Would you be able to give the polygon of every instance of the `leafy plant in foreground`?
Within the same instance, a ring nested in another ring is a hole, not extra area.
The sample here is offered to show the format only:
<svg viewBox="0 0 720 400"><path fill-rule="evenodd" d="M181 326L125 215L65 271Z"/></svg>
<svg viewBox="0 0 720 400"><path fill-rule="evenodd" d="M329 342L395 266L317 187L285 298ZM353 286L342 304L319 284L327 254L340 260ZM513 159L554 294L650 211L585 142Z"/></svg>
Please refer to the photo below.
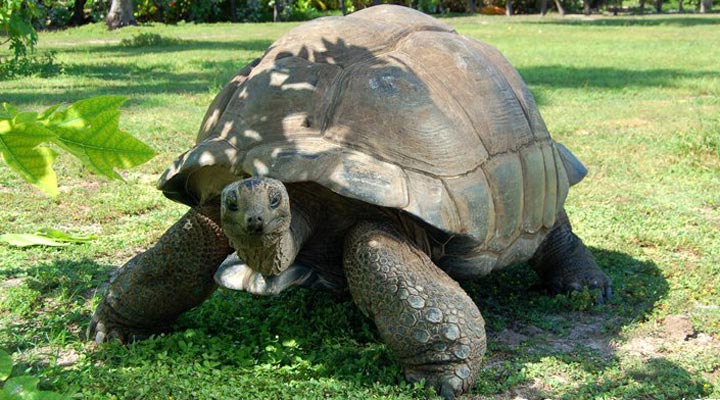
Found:
<svg viewBox="0 0 720 400"><path fill-rule="evenodd" d="M38 36L32 22L42 16L41 8L35 0L0 0L0 47L8 44L13 57L0 58L0 79L6 79L18 76L36 75L47 76L58 73L63 69L56 61L54 52L48 52L41 55L33 54L38 40Z"/></svg>
<svg viewBox="0 0 720 400"><path fill-rule="evenodd" d="M2 0L0 8L0 33L8 38L2 44L10 43L10 48L13 52L16 61L20 58L25 56L33 50L38 38L37 33L32 24L32 19L39 15L37 5L34 1L18 0Z"/></svg>
<svg viewBox="0 0 720 400"><path fill-rule="evenodd" d="M26 375L9 378L13 367L11 357L7 352L0 350L0 400L23 400L27 399L38 400L64 400L69 398L64 395L49 391L42 391L37 388L39 382L38 378L32 376Z"/></svg>
<svg viewBox="0 0 720 400"><path fill-rule="evenodd" d="M49 195L54 196L58 195L57 176L51 166L57 154L48 144L53 144L75 156L92 171L112 179L123 179L114 169L125 169L142 164L152 158L155 154L154 150L128 133L119 129L119 108L127 99L116 96L101 96L79 101L64 109L56 105L39 114L35 112L21 111L5 102L0 110L0 152L4 161L27 181L38 187Z"/></svg>

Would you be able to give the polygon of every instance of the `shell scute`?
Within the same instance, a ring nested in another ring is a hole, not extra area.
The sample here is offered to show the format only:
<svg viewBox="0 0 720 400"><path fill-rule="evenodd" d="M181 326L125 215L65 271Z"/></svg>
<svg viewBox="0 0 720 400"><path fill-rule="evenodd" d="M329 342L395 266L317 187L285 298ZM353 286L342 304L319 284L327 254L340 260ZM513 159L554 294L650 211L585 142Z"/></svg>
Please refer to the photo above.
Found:
<svg viewBox="0 0 720 400"><path fill-rule="evenodd" d="M495 234L489 244L490 249L497 252L504 250L520 232L519 228L522 220L524 204L523 199L523 179L522 164L517 153L508 153L495 157L488 161L484 167L493 198L495 221Z"/></svg>
<svg viewBox="0 0 720 400"><path fill-rule="evenodd" d="M522 225L523 232L536 233L543 225L543 218L545 194L545 168L542 150L537 146L530 146L520 150L520 158L522 162L524 189L523 187L524 197L524 215Z"/></svg>
<svg viewBox="0 0 720 400"><path fill-rule="evenodd" d="M448 92L443 88L432 87L428 78L414 60L400 53L388 53L377 57L373 64L360 63L346 69L337 89L335 107L331 111L332 119L323 135L337 144L358 149L383 160L387 160L403 167L438 176L451 176L464 173L481 162L486 156L485 149L471 127L461 125L462 118L458 109L444 100Z"/></svg>
<svg viewBox="0 0 720 400"><path fill-rule="evenodd" d="M497 214L494 209L494 201L490 185L482 168L478 168L470 173L461 176L444 178L445 185L449 190L455 208L460 216L459 220L455 225L462 227L457 231L465 233L478 243L485 243L495 231L496 218Z"/></svg>
<svg viewBox="0 0 720 400"><path fill-rule="evenodd" d="M546 143L541 146L541 149L543 157L545 178L545 183L543 217L543 224L547 229L553 226L555 222L557 210L558 190L558 174L556 169L556 165L553 149L551 145Z"/></svg>
<svg viewBox="0 0 720 400"><path fill-rule="evenodd" d="M341 71L338 67L326 64L315 64L301 58L289 57L278 60L266 69L261 70L255 69L244 84L236 90L236 94L232 97L218 122L214 135L226 140L238 149L248 149L258 144L278 141L282 142L287 140L288 136L287 132L292 132L292 137L311 136L320 136L320 127L311 122L322 120L324 115L323 103L325 96L334 78Z"/></svg>
<svg viewBox="0 0 720 400"><path fill-rule="evenodd" d="M409 196L407 206L402 208L413 215L420 216L424 220L435 227L448 226L457 226L459 222L460 217L454 208L444 206L452 203L452 199L445 186L442 181L426 174L406 169L405 173L407 177L408 188L413 188L414 192L422 192L424 196Z"/></svg>
<svg viewBox="0 0 720 400"><path fill-rule="evenodd" d="M485 53L478 50L487 46L475 41L450 33L416 32L399 47L399 51L410 54L423 69L430 72L434 78L453 99L453 107L463 111L462 118L468 121L474 132L483 143L488 154L493 155L515 150L535 139L523 108L519 107L517 95L508 81L505 72L494 62L489 62ZM484 161L487 155L477 161Z"/></svg>

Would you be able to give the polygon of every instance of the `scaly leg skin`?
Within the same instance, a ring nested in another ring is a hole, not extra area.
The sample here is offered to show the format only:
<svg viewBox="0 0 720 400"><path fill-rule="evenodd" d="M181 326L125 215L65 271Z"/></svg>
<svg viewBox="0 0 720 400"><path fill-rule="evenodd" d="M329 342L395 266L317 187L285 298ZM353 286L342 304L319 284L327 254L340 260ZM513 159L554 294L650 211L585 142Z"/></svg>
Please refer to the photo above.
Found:
<svg viewBox="0 0 720 400"><path fill-rule="evenodd" d="M574 291L581 291L586 288L599 291L597 301L602 304L609 300L612 295L612 283L610 279L598 266L589 250L578 236L574 234L568 218L564 210L558 215L558 220L553 228L548 234L530 261L530 265L534 268L545 285L554 293L564 293Z"/></svg>
<svg viewBox="0 0 720 400"><path fill-rule="evenodd" d="M443 398L452 399L470 388L479 372L481 361L486 349L484 321L476 305L457 283L433 263L427 255L387 225L364 222L353 228L346 239L344 254L344 265L350 291L355 302L364 314L373 319L384 341L404 364L406 378L413 383L422 379L436 388Z"/></svg>
<svg viewBox="0 0 720 400"><path fill-rule="evenodd" d="M200 304L217 288L212 275L229 253L233 251L219 225L220 218L218 205L192 209L162 235L153 247L131 259L112 277L107 294L95 311L88 329L88 337L98 343L111 340L118 340L124 343L146 337L154 333L165 331L180 314Z"/></svg>

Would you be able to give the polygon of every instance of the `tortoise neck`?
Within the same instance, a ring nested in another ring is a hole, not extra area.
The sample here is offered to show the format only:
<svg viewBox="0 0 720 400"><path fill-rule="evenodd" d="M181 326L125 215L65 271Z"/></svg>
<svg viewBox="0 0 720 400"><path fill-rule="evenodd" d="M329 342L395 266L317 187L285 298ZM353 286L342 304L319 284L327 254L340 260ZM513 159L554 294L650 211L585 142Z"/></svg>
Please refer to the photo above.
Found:
<svg viewBox="0 0 720 400"><path fill-rule="evenodd" d="M311 236L315 226L312 216L313 214L304 209L296 203L291 203L291 223L289 228L283 236L278 244L279 248L276 252L281 259L281 270L285 270L294 262L295 258L304 244Z"/></svg>

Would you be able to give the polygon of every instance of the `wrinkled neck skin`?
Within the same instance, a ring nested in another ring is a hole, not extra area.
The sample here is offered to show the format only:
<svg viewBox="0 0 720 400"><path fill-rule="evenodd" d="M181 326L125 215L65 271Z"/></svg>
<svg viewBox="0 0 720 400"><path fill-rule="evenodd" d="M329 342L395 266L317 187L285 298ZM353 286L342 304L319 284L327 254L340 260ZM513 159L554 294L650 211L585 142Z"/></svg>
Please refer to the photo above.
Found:
<svg viewBox="0 0 720 400"><path fill-rule="evenodd" d="M289 229L282 230L256 238L230 238L231 244L236 250L239 258L243 260L251 269L267 276L278 275L284 271L292 264L303 245L311 235L314 227L314 221L310 218L311 214L292 202L291 207L291 220Z"/></svg>

